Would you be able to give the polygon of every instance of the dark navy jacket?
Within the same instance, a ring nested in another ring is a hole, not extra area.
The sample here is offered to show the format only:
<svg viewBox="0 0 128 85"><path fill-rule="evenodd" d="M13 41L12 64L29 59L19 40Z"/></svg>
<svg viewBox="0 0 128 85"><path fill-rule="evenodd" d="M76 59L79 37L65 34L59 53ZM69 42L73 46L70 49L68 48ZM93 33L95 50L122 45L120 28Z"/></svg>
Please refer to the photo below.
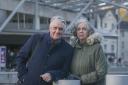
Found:
<svg viewBox="0 0 128 85"><path fill-rule="evenodd" d="M51 85L51 83L48 83L44 81L40 78L40 75L48 72L49 73L50 73L52 77L52 81L55 81L63 78L67 76L68 72L69 72L70 64L73 54L73 48L66 42L62 39L58 40L58 41L54 47L51 46L51 38L49 33L45 33L47 34L38 34L32 35L21 49L18 54L17 57L18 75L19 79L23 79L24 77L24 84L22 85Z"/></svg>

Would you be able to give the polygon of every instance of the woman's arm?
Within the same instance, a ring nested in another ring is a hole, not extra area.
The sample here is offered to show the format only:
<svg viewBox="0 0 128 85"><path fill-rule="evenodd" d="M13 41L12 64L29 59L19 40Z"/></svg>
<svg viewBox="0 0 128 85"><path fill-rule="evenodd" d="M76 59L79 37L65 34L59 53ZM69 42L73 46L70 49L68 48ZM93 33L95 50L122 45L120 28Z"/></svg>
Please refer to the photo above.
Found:
<svg viewBox="0 0 128 85"><path fill-rule="evenodd" d="M81 78L82 82L86 84L87 83L94 83L102 79L104 79L107 72L107 67L106 56L105 56L101 46L99 44L96 49L94 54L95 56L95 71L89 73L81 76Z"/></svg>

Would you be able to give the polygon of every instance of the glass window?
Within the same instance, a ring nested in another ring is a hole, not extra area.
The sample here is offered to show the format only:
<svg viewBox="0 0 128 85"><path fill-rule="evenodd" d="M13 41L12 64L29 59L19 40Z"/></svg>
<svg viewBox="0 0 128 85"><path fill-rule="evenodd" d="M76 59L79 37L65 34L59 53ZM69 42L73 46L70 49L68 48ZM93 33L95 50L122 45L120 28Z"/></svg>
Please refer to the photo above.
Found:
<svg viewBox="0 0 128 85"><path fill-rule="evenodd" d="M124 49L124 42L122 42L122 49Z"/></svg>
<svg viewBox="0 0 128 85"><path fill-rule="evenodd" d="M107 46L108 45L104 44L104 50L107 50Z"/></svg>
<svg viewBox="0 0 128 85"><path fill-rule="evenodd" d="M49 18L45 17L40 17L40 23L43 24L48 24L49 22Z"/></svg>
<svg viewBox="0 0 128 85"><path fill-rule="evenodd" d="M107 23L104 23L104 28L107 28Z"/></svg>
<svg viewBox="0 0 128 85"><path fill-rule="evenodd" d="M111 45L111 50L113 53L114 49L114 45Z"/></svg>
<svg viewBox="0 0 128 85"><path fill-rule="evenodd" d="M111 28L114 29L115 29L115 24L114 26L113 22Z"/></svg>
<svg viewBox="0 0 128 85"><path fill-rule="evenodd" d="M121 36L124 37L125 35L124 31L121 31Z"/></svg>

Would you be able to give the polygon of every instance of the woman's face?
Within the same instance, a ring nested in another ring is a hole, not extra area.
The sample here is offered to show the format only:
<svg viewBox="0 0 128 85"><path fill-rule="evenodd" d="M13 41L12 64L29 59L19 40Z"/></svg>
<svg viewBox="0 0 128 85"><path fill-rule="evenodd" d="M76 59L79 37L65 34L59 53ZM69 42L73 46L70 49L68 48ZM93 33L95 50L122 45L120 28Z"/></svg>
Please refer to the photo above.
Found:
<svg viewBox="0 0 128 85"><path fill-rule="evenodd" d="M77 31L76 31L78 39L81 41L86 41L87 38L89 34L87 28L86 29L86 24L84 23L80 23L77 28Z"/></svg>

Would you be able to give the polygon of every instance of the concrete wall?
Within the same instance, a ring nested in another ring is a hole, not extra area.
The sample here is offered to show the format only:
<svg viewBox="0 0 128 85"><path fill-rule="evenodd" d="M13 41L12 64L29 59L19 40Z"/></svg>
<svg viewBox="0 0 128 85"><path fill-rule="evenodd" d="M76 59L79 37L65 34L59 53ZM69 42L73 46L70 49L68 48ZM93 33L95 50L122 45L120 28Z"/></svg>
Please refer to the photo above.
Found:
<svg viewBox="0 0 128 85"><path fill-rule="evenodd" d="M17 72L0 72L0 85L15 85L15 83L16 83L18 79L17 78Z"/></svg>
<svg viewBox="0 0 128 85"><path fill-rule="evenodd" d="M106 85L127 85L128 83L128 75L107 75L106 78Z"/></svg>

